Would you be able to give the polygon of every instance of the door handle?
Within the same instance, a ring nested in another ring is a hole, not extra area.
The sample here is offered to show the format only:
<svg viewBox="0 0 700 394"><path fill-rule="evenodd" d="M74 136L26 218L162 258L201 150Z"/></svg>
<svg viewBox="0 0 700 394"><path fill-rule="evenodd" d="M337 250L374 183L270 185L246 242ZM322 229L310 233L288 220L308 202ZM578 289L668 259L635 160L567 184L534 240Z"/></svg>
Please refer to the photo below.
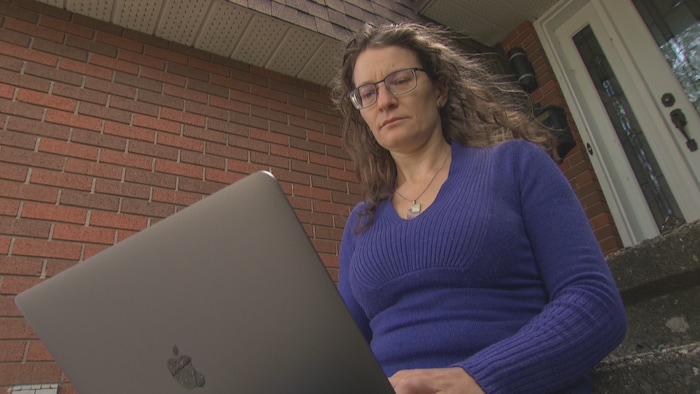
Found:
<svg viewBox="0 0 700 394"><path fill-rule="evenodd" d="M675 127L679 130L686 140L686 145L691 152L698 151L698 145L695 140L690 138L687 131L685 127L687 124L687 120L685 114L678 108L671 111L670 114L671 120Z"/></svg>

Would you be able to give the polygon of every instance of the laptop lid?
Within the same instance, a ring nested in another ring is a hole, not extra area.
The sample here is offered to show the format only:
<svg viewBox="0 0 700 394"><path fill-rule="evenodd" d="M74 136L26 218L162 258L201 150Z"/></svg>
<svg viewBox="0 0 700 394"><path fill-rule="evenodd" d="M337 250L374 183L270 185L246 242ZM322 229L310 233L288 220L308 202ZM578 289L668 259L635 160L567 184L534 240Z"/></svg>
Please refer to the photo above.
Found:
<svg viewBox="0 0 700 394"><path fill-rule="evenodd" d="M393 393L392 388L351 317L276 179L268 172L259 172L244 178L48 280L16 296L16 304L80 394L100 393L248 393Z"/></svg>

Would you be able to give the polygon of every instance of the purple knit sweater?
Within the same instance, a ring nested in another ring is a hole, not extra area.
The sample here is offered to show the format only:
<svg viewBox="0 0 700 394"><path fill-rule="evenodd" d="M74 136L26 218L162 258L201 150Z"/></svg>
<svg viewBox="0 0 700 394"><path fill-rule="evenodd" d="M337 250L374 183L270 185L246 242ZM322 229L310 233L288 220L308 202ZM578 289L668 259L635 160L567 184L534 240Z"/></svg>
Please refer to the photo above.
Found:
<svg viewBox="0 0 700 394"><path fill-rule="evenodd" d="M622 341L626 330L626 319L619 293L578 199L554 161L535 145L519 140L512 140L490 148L467 148L453 142L449 175L432 205L413 220L399 218L388 199L379 204L372 227L356 235L359 206L354 209L346 225L341 247L339 291L387 375L405 369L459 366L472 375L487 393L546 392L591 392L591 384L586 374Z"/></svg>

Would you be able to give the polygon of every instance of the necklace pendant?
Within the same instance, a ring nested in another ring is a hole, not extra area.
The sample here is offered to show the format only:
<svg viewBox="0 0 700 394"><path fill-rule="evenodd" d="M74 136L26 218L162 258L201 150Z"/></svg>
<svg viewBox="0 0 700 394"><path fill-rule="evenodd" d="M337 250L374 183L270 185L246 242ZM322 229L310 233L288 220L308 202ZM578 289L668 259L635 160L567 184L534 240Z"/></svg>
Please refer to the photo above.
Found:
<svg viewBox="0 0 700 394"><path fill-rule="evenodd" d="M411 205L408 207L407 212L407 217L408 219L412 219L416 217L420 214L421 210L421 204L416 202L417 201L413 201Z"/></svg>

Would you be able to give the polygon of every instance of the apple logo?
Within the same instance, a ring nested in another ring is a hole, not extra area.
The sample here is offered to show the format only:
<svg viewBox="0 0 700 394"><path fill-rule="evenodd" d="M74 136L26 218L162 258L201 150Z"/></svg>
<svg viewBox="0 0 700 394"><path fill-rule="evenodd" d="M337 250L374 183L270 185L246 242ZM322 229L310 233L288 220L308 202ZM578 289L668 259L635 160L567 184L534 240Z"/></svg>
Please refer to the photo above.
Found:
<svg viewBox="0 0 700 394"><path fill-rule="evenodd" d="M178 356L179 351L176 345L173 348L173 353L174 357L169 359L166 363L171 374L179 384L186 388L191 390L197 388L203 387L205 384L205 379L204 375L196 370L192 363L191 357L186 355Z"/></svg>

